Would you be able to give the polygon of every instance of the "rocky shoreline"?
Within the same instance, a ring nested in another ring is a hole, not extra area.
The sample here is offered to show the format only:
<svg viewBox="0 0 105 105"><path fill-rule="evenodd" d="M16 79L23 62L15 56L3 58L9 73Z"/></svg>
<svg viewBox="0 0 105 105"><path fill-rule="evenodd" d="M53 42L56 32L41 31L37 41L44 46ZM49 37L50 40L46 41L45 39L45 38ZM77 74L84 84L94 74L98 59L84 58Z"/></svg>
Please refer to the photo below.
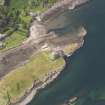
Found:
<svg viewBox="0 0 105 105"><path fill-rule="evenodd" d="M54 72L51 72L47 74L43 80L45 80L43 82L37 81L33 82L32 87L27 91L26 92L24 96L17 102L10 105L27 105L40 90L44 88L49 84L55 80L60 74L66 65L67 61L66 62L66 58L70 57L76 50L83 46L84 42L84 39L83 42L79 44L77 48L76 47L75 51L69 54L66 54L64 58L65 62L65 65L61 68L57 68L59 69ZM72 98L64 104L62 105L68 105L78 99L76 98L78 97L74 97Z"/></svg>
<svg viewBox="0 0 105 105"><path fill-rule="evenodd" d="M54 4L56 5L53 6L47 11L43 13L39 16L36 18L40 21L47 21L48 20L58 13L62 12L68 9L73 10L71 9L75 9L75 7L79 6L88 2L90 0L62 0L60 1Z"/></svg>
<svg viewBox="0 0 105 105"><path fill-rule="evenodd" d="M29 103L33 98L39 90L44 88L50 83L56 79L54 78L57 78L60 73L66 65L66 61L65 59L65 64L62 68L58 68L58 70L54 72L49 73L45 76L43 80L45 81L42 82L38 80L37 82L37 80L33 82L32 87L28 90L26 91L24 95L18 102L14 103L10 103L10 105L25 105ZM77 6L78 6L87 2L89 0L85 0L85 2L82 0L74 0L74 1L73 3L73 0L68 0L68 3L67 0L63 0L65 1L62 1L61 6L60 3L54 6L46 12L43 14L41 16L42 22L45 18L45 20L49 18L50 15L55 15L52 13L57 12L54 10L59 10L63 5L63 10L66 6L69 10L71 5L72 6L71 2L72 3L76 4L75 5L73 8L73 9ZM76 50L83 46L84 40L82 40L82 42L78 44L78 47L74 49ZM33 37L30 38L29 36L29 40L24 43L25 46L26 43L30 43L31 41L32 39L33 41ZM67 55L67 57L71 56L74 51L73 52ZM40 33L44 33L43 34L47 32L46 30L42 30L44 31ZM35 51L37 48L34 49ZM39 23L38 21L37 25ZM36 44L35 41L34 44ZM39 32L38 35L40 34ZM34 47L36 46L31 46ZM24 48L23 50L25 51ZM32 50L33 52L33 48Z"/></svg>
<svg viewBox="0 0 105 105"><path fill-rule="evenodd" d="M65 62L65 64L62 68L58 68L58 70L57 71L48 73L45 77L43 82L37 81L33 82L32 87L27 91L26 92L22 98L18 101L15 103L9 104L12 105L27 105L40 90L44 88L56 79L60 74L66 65L67 61L65 60L72 55L73 53L74 52L71 53L67 55L66 54L64 58ZM78 97L74 97L68 101L64 104L62 105L68 105L78 99L76 98ZM83 46L83 42L82 44L78 46L79 47L74 50L76 50Z"/></svg>
<svg viewBox="0 0 105 105"><path fill-rule="evenodd" d="M49 84L55 80L60 74L62 70L63 70L66 65L67 61L66 62L66 58L70 57L73 53L73 52L67 55L65 55L65 65L61 68L58 69L60 70L53 73L48 74L50 75L45 76L44 82L40 82L39 80L38 84L40 84L36 86L34 82L32 86L28 91L29 92L25 92L27 93L17 102L10 105L26 105L34 98L32 97L36 97L35 96L40 90L44 88ZM63 105L69 105L69 103L73 103L71 101L74 100L73 102L76 100L77 100L77 97L74 97L71 99L66 103ZM76 50L83 46L84 41L83 39L83 43L80 43L82 44L78 46L75 50Z"/></svg>
<svg viewBox="0 0 105 105"><path fill-rule="evenodd" d="M23 97L17 102L10 105L27 105L33 98L38 92L39 91L44 88L50 83L55 80L63 69L65 67L66 63L65 64L63 67L58 69L57 71L48 73L45 77L43 82L37 81L37 80L33 83L32 88L29 89L24 96L25 97ZM58 72L58 70L59 70L59 71Z"/></svg>
<svg viewBox="0 0 105 105"><path fill-rule="evenodd" d="M55 80L60 74L66 65L67 61L66 62L66 58L70 57L76 50L83 46L84 40L83 41L79 46L78 44L78 46L75 50L75 51L67 55L66 54L64 58L65 62L65 65L61 68L57 68L59 69L54 72L51 72L46 75L43 80L45 80L43 82L39 81L37 81L33 82L32 87L28 90L26 92L22 98L18 101L15 103L9 104L12 105L27 105L40 90L44 88L49 84ZM67 102L69 103L63 104L65 105L69 105L70 102L71 104L71 100L73 99L71 99Z"/></svg>

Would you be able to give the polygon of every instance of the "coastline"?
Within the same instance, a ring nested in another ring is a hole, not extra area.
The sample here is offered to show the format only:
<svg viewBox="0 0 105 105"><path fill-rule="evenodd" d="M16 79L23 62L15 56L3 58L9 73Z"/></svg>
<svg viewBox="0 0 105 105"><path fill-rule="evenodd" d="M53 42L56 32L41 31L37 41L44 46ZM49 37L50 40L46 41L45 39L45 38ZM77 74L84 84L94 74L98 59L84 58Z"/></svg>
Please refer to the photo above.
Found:
<svg viewBox="0 0 105 105"><path fill-rule="evenodd" d="M60 70L53 74L52 72L51 75L52 75L51 78L48 79L48 80L37 87L38 86L35 87L34 82L31 88L29 90L24 96L25 97L23 97L17 102L10 105L27 105L29 102L30 104L30 102L40 90L44 88L56 79L60 74L66 65L67 63L66 59L64 57L65 63L65 65L61 68L58 69ZM83 46L84 42L84 39L82 43L81 44L81 45L78 46L75 50L75 51L69 54L66 54L65 57L67 58L71 56L72 56L73 53L77 50ZM47 76L46 78L48 78ZM49 74L49 76L50 76L50 75Z"/></svg>
<svg viewBox="0 0 105 105"><path fill-rule="evenodd" d="M40 21L44 21L48 20L54 16L55 14L56 12L56 14L64 11L68 9L71 10L75 9L75 8L84 4L90 1L88 0L60 0L62 1L58 1L58 2L53 5L55 6L53 6L49 9L43 13L38 17L36 18ZM60 10L60 11L59 12L59 10Z"/></svg>
<svg viewBox="0 0 105 105"><path fill-rule="evenodd" d="M49 84L55 80L59 75L60 73L66 65L66 61L65 64L62 68L59 68L59 71L55 71L54 73L49 73L51 74L47 76L49 77L45 77L48 78L46 82L41 83L39 86L35 86L35 84L32 85L32 88L30 88L29 92L28 92L23 96L25 97L22 97L18 102L11 104L14 105L27 105L33 98L38 92L39 91L44 88Z"/></svg>
<svg viewBox="0 0 105 105"><path fill-rule="evenodd" d="M39 90L44 88L58 77L60 73L66 65L66 61L65 60L65 65L61 68L58 69L60 70L54 73L49 73L51 74L47 76L44 78L48 78L48 80L43 82L43 83L40 84L40 81L39 84L41 85L37 86L35 85L37 84L33 83L31 88L27 91L25 95L21 98L19 98L21 99L17 102L10 105L25 105L29 103L37 93ZM72 53L68 54L65 55L68 57L69 57L78 49L83 46L84 41L83 39L83 43L82 41L79 45L78 43L78 47L74 49L74 51ZM83 37L84 39L84 36Z"/></svg>
<svg viewBox="0 0 105 105"><path fill-rule="evenodd" d="M53 74L52 72L49 76L51 76L51 78L50 78L45 82L41 84L37 87L36 85L36 88L34 82L31 88L30 88L28 92L26 92L26 93L20 100L15 103L11 104L12 105L27 105L29 102L30 104L30 102L40 90L44 88L56 79L60 74L66 65L67 62L65 58L64 61L65 59L65 64L61 69L60 67L58 72L57 70L57 72ZM66 54L65 57L67 58L71 56L72 56L73 53L78 49L83 46L84 40L83 41L81 44L81 45L78 46L75 50L75 51L69 54ZM46 78L48 78L47 76Z"/></svg>

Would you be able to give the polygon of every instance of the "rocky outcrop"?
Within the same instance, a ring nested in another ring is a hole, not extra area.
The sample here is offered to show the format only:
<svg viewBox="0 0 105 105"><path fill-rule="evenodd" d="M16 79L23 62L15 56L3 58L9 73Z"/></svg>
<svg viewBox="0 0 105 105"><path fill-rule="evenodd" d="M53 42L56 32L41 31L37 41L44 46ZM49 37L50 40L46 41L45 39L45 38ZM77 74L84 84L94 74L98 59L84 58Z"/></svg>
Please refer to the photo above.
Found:
<svg viewBox="0 0 105 105"><path fill-rule="evenodd" d="M5 37L8 35L4 34L0 34L0 40L1 42L4 38L5 40Z"/></svg>
<svg viewBox="0 0 105 105"><path fill-rule="evenodd" d="M24 43L34 42L35 43L39 43L44 40L44 36L45 38L47 34L47 29L46 28L42 23L35 20L31 25L29 32L30 33L29 37Z"/></svg>
<svg viewBox="0 0 105 105"><path fill-rule="evenodd" d="M59 70L52 72L49 73L44 76L43 81L44 82L42 82L38 80L34 81L32 88L29 89L24 96L24 97L21 98L19 102L18 100L18 102L11 105L27 105L39 91L44 88L50 83L55 80L60 73L63 69L64 65L62 68L58 68Z"/></svg>
<svg viewBox="0 0 105 105"><path fill-rule="evenodd" d="M51 8L47 11L46 12L41 14L41 15L37 17L37 20L41 21L45 21L51 18L58 13L59 13L68 9L73 9L78 6L83 4L89 1L90 0L60 0L62 1L58 2L53 6L51 7L53 8Z"/></svg>

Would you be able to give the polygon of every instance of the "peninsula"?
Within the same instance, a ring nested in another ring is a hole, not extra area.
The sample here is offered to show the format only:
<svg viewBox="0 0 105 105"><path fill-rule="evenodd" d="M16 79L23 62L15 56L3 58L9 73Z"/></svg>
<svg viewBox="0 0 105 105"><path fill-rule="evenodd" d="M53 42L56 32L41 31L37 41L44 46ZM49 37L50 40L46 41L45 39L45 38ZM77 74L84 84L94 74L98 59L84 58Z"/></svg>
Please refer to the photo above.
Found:
<svg viewBox="0 0 105 105"><path fill-rule="evenodd" d="M14 47L11 47L7 50L2 50L0 54L0 105L25 105L30 102L37 92L48 84L52 82L60 73L63 69L65 67L66 63L65 57L69 56L75 51L82 46L84 41L83 39L87 32L86 29L82 26L75 26L77 30L71 30L68 35L68 33L62 31L63 28L68 26L63 25L59 24L61 23L56 21L59 20L61 14L68 10L73 9L74 9L78 6L87 2L87 0L58 0L58 2L54 4L43 13L36 15L34 15L28 31L29 31L29 34L27 38L22 38L25 40L21 40L21 43ZM62 33L66 33L63 36Z"/></svg>

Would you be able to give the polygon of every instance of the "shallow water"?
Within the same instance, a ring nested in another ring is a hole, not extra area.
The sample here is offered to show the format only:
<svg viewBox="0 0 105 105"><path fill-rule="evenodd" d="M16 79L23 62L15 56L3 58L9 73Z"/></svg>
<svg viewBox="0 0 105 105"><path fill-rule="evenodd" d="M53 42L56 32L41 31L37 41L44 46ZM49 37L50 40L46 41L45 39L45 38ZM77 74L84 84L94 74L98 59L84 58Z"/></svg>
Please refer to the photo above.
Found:
<svg viewBox="0 0 105 105"><path fill-rule="evenodd" d="M68 24L69 22L73 24L77 23L84 26L88 32L86 38L85 36L85 41L84 46L77 51L68 59L68 63L67 65L59 77L51 84L44 89L39 92L34 98L29 105L58 105L78 93L80 90L85 89L94 89L98 87L101 87L105 85L105 0L92 0L90 3L85 5L81 7L79 7L72 11L65 13L65 16L67 19ZM71 22L72 20L73 18L73 22Z"/></svg>

